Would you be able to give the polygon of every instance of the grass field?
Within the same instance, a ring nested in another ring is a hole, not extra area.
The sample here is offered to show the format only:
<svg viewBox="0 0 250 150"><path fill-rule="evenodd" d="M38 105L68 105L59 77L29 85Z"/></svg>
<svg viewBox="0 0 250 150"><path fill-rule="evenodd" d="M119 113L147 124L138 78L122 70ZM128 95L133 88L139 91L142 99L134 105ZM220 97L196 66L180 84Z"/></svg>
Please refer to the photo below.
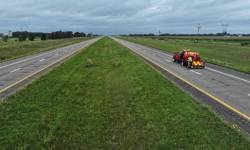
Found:
<svg viewBox="0 0 250 150"><path fill-rule="evenodd" d="M235 129L224 123L210 111L196 102L189 96L181 91L171 83L150 67L130 53L127 49L116 43L110 39L104 38L79 54L75 56L51 72L0 104L0 148L5 149L45 149L148 149L240 149L244 150L250 149L250 143L248 139L242 135Z"/></svg>
<svg viewBox="0 0 250 150"><path fill-rule="evenodd" d="M15 40L11 39L7 42L0 42L0 62L3 61L20 57L32 54L50 50L56 48L65 46L83 41L89 38L73 38L71 39L66 39L52 40L40 41L42 40L29 41L19 42Z"/></svg>
<svg viewBox="0 0 250 150"><path fill-rule="evenodd" d="M237 36L160 36L160 38L176 39L189 40L199 40L212 41L231 42L229 41L234 42L242 42L244 41L248 42L250 41L250 37L248 36L241 36L243 37ZM152 37L155 38L159 38L157 37Z"/></svg>
<svg viewBox="0 0 250 150"><path fill-rule="evenodd" d="M202 40L197 43L194 43L194 40L190 39L176 39L162 38L160 41L159 39L132 37L123 37L124 39L141 44L152 47L160 49L165 51L174 52L179 51L183 49L189 49L194 50L200 52L201 56L205 61L230 68L247 73L250 73L250 47L248 46L240 46L239 42L228 40L230 41L225 41L225 39L221 41L216 41Z"/></svg>

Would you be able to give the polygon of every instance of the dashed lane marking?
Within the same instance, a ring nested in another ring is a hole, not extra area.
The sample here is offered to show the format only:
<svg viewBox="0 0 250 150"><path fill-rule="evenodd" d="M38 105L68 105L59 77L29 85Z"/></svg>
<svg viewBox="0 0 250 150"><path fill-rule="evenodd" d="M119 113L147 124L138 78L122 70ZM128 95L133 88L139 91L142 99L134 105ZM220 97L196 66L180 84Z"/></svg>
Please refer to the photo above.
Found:
<svg viewBox="0 0 250 150"><path fill-rule="evenodd" d="M8 67L16 64L31 60L42 56L45 55L49 54L54 53L54 51L50 51L50 52L43 53L33 57L25 59L15 62L2 66L0 66L0 69Z"/></svg>
<svg viewBox="0 0 250 150"><path fill-rule="evenodd" d="M206 67L206 69L217 73L228 77L242 81L246 83L250 83L250 80L245 79L234 75L223 72L209 67ZM151 50L161 55L165 55L165 56L173 58L172 57L172 56L163 52L160 51L156 49L153 49ZM142 46L146 48L148 47L139 44L135 44L131 42L127 42L127 44L131 44L131 43L137 46L141 46L140 47Z"/></svg>
<svg viewBox="0 0 250 150"><path fill-rule="evenodd" d="M189 70L192 72L196 74L200 75L202 74L198 72L193 70Z"/></svg>
<svg viewBox="0 0 250 150"><path fill-rule="evenodd" d="M47 59L40 59L42 60L38 60L41 62L45 61Z"/></svg>
<svg viewBox="0 0 250 150"><path fill-rule="evenodd" d="M250 81L242 78L238 77L237 76L226 73L213 69L209 67L206 67L206 69L212 71L223 75L229 77L240 80L247 83L250 83Z"/></svg>
<svg viewBox="0 0 250 150"><path fill-rule="evenodd" d="M250 116L242 112L236 108L225 102L223 101L225 100L221 99L202 88L189 81L188 81L182 77L178 75L172 71L171 71L165 67L159 64L150 58L146 56L145 55L135 51L134 49L130 48L129 49L131 50L140 56L141 56L146 59L150 61L155 65L166 71L183 81L189 85L193 87L199 91L203 93L219 103L225 107L236 113L247 120L250 121ZM122 41L122 40L115 40L119 42L120 41L121 44L124 44ZM126 44L124 45L128 47L130 47L126 45Z"/></svg>
<svg viewBox="0 0 250 150"><path fill-rule="evenodd" d="M22 68L18 68L16 69L9 72L12 73L13 73L20 70Z"/></svg>
<svg viewBox="0 0 250 150"><path fill-rule="evenodd" d="M171 62L173 62L167 59L165 60L170 63Z"/></svg>
<svg viewBox="0 0 250 150"><path fill-rule="evenodd" d="M82 45L84 46L78 49L74 52L70 53L70 54L65 56L50 64L41 69L36 71L29 75L28 75L22 79L19 80L12 84L8 86L3 88L2 90L0 87L0 93L2 93L11 88L17 85L31 77L39 73L52 66L71 56L77 52L88 47L92 44L96 42L96 41L100 39L100 38L92 42L89 42L93 40L85 41L85 45Z"/></svg>

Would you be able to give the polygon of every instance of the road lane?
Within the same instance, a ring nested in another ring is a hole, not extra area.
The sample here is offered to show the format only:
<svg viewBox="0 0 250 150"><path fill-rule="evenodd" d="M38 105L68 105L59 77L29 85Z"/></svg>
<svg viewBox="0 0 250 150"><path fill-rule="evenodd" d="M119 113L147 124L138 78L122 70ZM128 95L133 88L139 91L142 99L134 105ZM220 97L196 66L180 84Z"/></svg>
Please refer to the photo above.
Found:
<svg viewBox="0 0 250 150"><path fill-rule="evenodd" d="M172 56L165 53L159 50L154 49L130 42L119 39L114 39L118 42L132 50L136 53L145 58L155 63L173 73L197 87L199 87L203 90L208 92L208 93L222 101L226 106L230 107L230 109L237 113L249 121L250 117L250 99L248 95L250 92L250 78L243 78L214 69L209 67L205 69L195 70L191 71L187 69L176 63L172 63Z"/></svg>
<svg viewBox="0 0 250 150"><path fill-rule="evenodd" d="M96 38L91 40L83 41L83 42L56 49L42 53L37 54L28 56L14 60L9 61L1 63L0 64L0 99L4 97L2 93L3 93L13 86L27 78L40 72L62 60L65 59L80 50L94 43L101 38Z"/></svg>

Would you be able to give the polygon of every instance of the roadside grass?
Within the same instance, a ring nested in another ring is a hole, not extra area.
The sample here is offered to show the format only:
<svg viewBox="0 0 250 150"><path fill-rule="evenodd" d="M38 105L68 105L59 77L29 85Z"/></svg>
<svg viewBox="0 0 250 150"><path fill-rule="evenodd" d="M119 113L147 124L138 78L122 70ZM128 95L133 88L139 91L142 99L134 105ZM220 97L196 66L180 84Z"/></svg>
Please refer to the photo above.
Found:
<svg viewBox="0 0 250 150"><path fill-rule="evenodd" d="M202 41L198 43L193 43L195 42L191 40L173 39L169 39L165 38L164 40L159 40L150 38L136 37L123 37L123 39L140 44L151 47L160 49L165 51L172 52L177 52L182 50L183 49L189 49L194 50L200 52L202 58L207 62L219 65L247 73L250 73L250 47L246 46L247 47L236 45L230 44L231 41L226 42L213 42L211 43Z"/></svg>
<svg viewBox="0 0 250 150"><path fill-rule="evenodd" d="M50 40L42 41L37 39L34 41L28 41L19 42L11 38L10 39L8 42L0 42L0 62L12 59L18 58L24 56L30 55L36 53L42 52L57 48L62 47L76 43L83 41L90 38L74 38L68 39Z"/></svg>
<svg viewBox="0 0 250 150"><path fill-rule="evenodd" d="M231 126L226 124L206 108L197 103L189 96L183 92L142 61L130 53L128 49L108 38L104 38L69 60L48 74L39 79L25 89L10 97L0 104L0 148L5 149L119 149L222 149L241 149L245 150L250 148L250 143L248 139Z"/></svg>

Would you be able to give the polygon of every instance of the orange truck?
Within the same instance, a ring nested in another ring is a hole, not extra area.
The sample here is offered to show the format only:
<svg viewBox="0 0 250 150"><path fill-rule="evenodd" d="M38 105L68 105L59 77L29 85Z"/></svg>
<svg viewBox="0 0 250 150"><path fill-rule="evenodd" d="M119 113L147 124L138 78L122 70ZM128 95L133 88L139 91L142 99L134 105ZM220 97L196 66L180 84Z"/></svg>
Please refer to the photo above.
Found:
<svg viewBox="0 0 250 150"><path fill-rule="evenodd" d="M195 69L201 68L205 68L205 64L200 57L199 53L197 52L192 51L188 50L182 50L184 51L174 53L173 57L174 61L174 62L178 62L179 63L183 66L187 66L185 67Z"/></svg>

